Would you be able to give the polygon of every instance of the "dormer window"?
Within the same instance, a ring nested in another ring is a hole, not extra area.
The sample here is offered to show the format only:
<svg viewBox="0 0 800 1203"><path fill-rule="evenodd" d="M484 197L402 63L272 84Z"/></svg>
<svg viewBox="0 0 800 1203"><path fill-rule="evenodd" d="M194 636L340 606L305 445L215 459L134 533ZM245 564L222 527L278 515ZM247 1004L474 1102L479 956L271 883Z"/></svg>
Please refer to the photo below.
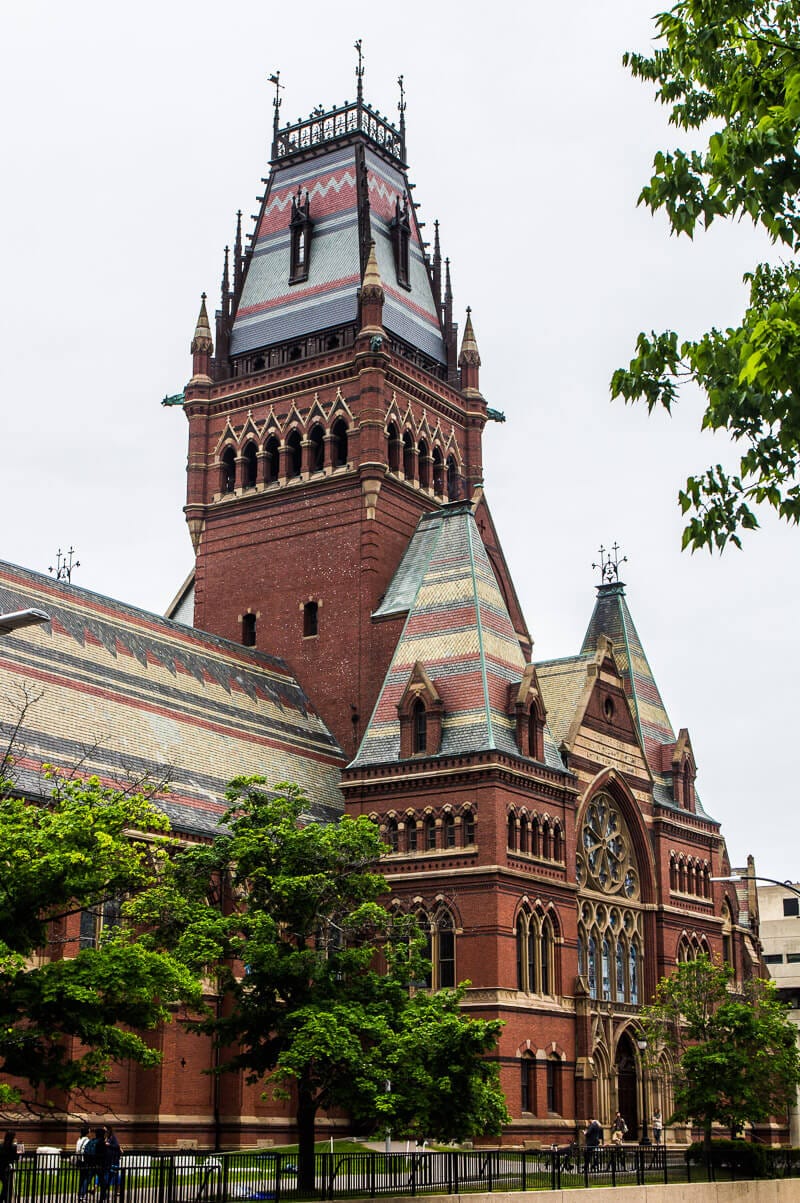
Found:
<svg viewBox="0 0 800 1203"><path fill-rule="evenodd" d="M407 759L417 756L430 756L439 754L442 735L443 702L421 663L416 662L398 705L398 713L400 729L400 759Z"/></svg>
<svg viewBox="0 0 800 1203"><path fill-rule="evenodd" d="M290 270L289 283L294 284L308 280L312 223L310 217L310 206L309 195L306 190L304 201L302 197L302 191L299 186L297 193L292 200L292 212L290 222Z"/></svg>
<svg viewBox="0 0 800 1203"><path fill-rule="evenodd" d="M412 708L413 749L414 755L424 753L427 749L427 713L425 703L418 697Z"/></svg>
<svg viewBox="0 0 800 1203"><path fill-rule="evenodd" d="M398 196L395 205L395 215L390 224L391 234L395 263L397 281L399 285L410 290L410 271L409 252L411 233L411 228L408 201L404 196L402 203Z"/></svg>

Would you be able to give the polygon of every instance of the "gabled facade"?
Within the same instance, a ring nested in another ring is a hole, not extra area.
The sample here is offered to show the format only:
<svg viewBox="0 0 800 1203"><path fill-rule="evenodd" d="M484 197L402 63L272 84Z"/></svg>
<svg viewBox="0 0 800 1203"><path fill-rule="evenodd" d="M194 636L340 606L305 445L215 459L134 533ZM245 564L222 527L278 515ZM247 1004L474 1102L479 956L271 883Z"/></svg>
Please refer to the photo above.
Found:
<svg viewBox="0 0 800 1203"><path fill-rule="evenodd" d="M467 980L466 1009L505 1021L497 1057L512 1119L503 1140L565 1143L595 1114L607 1125L619 1107L633 1132L657 1105L670 1112L669 1064L646 1079L636 1041L639 1009L676 962L704 950L732 961L739 979L760 971L756 924L740 898L710 880L730 871L719 823L706 812L697 793L695 753L687 730L674 732L616 574L604 575L582 646L574 657L532 663L532 642L482 487L482 431L492 416L480 391L480 354L470 312L458 347L449 264L441 258L438 228L429 254L407 173L403 111L398 129L364 103L359 73L357 102L282 129L276 105L271 167L252 236L245 247L238 221L232 259L226 250L220 304L212 324L203 298L191 345L193 371L182 398L189 429L186 518L196 554L195 576L181 587L171 616L195 615L192 629L8 569L6 606L58 607L51 634L34 634L23 658L17 638L4 665L13 680L44 673L43 641L66 638L64 696L34 735L41 745L65 737L71 697L78 727L88 731L103 712L108 762L134 738L144 765L177 765L188 832L193 812L219 814L224 775L256 770L273 779L293 778L309 789L320 822L346 812L371 816L384 833L390 906L417 915L429 939L432 990ZM148 1140L212 1142L212 1117L225 1145L291 1137L289 1113L231 1080L211 1105L188 1087L209 1067L207 1047L192 1056L172 1045L160 1086L135 1078L118 1107ZM89 659L115 684L91 680Z"/></svg>

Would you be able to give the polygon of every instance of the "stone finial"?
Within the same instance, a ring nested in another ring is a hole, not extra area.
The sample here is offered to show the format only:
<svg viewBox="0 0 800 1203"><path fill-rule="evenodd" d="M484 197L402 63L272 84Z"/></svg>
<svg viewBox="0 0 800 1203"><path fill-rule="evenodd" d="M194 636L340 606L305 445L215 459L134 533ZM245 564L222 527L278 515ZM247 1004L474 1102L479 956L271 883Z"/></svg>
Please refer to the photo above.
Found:
<svg viewBox="0 0 800 1203"><path fill-rule="evenodd" d="M206 294L202 293L201 306L190 350L193 355L200 353L213 354L213 343L206 306Z"/></svg>
<svg viewBox="0 0 800 1203"><path fill-rule="evenodd" d="M374 239L371 243L360 292L361 310L361 334L383 336L382 313L385 296L376 256Z"/></svg>
<svg viewBox="0 0 800 1203"><path fill-rule="evenodd" d="M459 359L459 366L469 365L480 366L481 361L471 319L471 310L468 306L466 320Z"/></svg>

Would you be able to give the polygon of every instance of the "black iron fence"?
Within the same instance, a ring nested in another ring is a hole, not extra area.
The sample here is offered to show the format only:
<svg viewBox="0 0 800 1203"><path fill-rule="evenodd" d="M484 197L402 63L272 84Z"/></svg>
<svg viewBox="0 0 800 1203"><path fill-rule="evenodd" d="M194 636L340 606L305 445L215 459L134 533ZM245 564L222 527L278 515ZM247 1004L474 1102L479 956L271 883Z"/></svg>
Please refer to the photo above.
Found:
<svg viewBox="0 0 800 1203"><path fill-rule="evenodd" d="M217 1154L137 1150L124 1155L119 1169L103 1175L80 1165L74 1155L54 1151L25 1153L5 1176L3 1203L70 1203L83 1198L88 1203L279 1203L283 1200L366 1198L394 1195L446 1194L710 1181L752 1177L734 1158L687 1162L684 1149L660 1145L589 1149L570 1146L531 1150L414 1151L387 1154L371 1150L316 1153L313 1188L300 1189L295 1155L264 1150ZM800 1176L800 1160L793 1150L764 1149L766 1172L773 1177Z"/></svg>

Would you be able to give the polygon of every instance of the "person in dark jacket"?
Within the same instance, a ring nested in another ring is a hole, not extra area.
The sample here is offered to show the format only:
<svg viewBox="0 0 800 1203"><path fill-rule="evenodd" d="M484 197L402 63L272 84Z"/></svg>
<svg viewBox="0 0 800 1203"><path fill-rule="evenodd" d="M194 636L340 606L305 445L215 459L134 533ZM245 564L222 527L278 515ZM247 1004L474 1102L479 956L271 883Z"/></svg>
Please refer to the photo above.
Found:
<svg viewBox="0 0 800 1203"><path fill-rule="evenodd" d="M592 1119L584 1133L587 1153L586 1154L588 1164L592 1167L596 1166L598 1158L598 1150L603 1140L603 1129L597 1119Z"/></svg>
<svg viewBox="0 0 800 1203"><path fill-rule="evenodd" d="M18 1160L18 1151L14 1131L7 1131L0 1146L0 1201L7 1199L10 1193L9 1187L11 1175Z"/></svg>
<svg viewBox="0 0 800 1203"><path fill-rule="evenodd" d="M106 1203L109 1192L113 1193L119 1187L121 1152L121 1147L111 1125L106 1125L102 1131L104 1140L103 1145L103 1169L101 1181L100 1203Z"/></svg>

